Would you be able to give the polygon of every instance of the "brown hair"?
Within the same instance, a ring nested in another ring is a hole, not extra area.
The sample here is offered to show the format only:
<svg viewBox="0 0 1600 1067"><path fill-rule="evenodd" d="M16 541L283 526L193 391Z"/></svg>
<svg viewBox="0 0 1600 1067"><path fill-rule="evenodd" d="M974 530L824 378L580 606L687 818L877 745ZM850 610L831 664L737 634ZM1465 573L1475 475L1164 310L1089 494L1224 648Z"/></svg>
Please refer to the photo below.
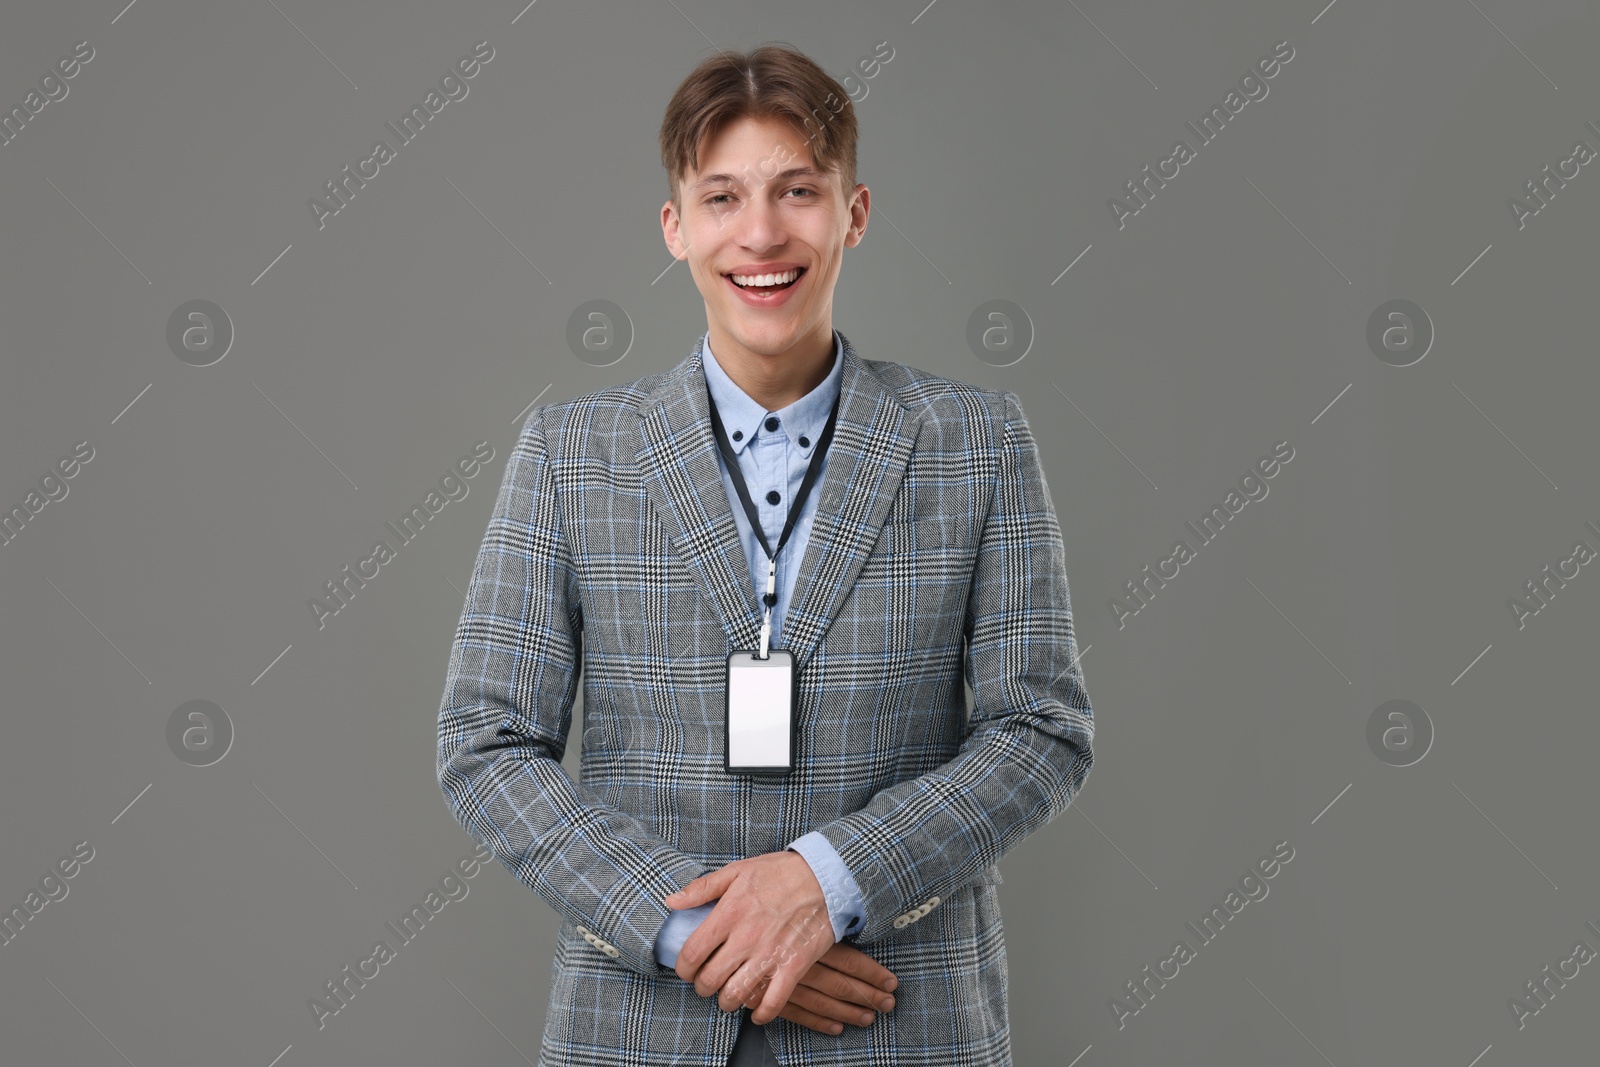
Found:
<svg viewBox="0 0 1600 1067"><path fill-rule="evenodd" d="M730 123L744 117L788 119L806 137L814 163L819 169L839 173L846 199L856 184L856 146L858 127L852 101L842 86L805 54L787 45L763 45L748 53L721 52L701 62L679 86L667 106L659 134L662 163L667 170L672 204L681 211L678 182L686 173L697 170L701 147Z"/></svg>

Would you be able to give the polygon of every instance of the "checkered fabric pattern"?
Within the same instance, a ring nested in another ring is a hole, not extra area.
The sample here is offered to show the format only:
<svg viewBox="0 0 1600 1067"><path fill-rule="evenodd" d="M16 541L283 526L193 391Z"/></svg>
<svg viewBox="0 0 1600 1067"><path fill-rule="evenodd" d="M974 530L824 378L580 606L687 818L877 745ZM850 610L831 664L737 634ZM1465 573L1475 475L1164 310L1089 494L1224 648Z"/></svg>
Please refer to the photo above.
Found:
<svg viewBox="0 0 1600 1067"><path fill-rule="evenodd" d="M832 843L864 894L866 922L849 940L899 976L895 1009L831 1037L778 1018L765 1031L784 1065L995 1067L1010 1064L1006 962L995 863L1010 847L1063 811L1092 767L1093 717L1074 642L1063 541L1033 437L1016 395L857 355L846 338L836 433L784 631L798 669L797 769L779 781L729 775L722 768L726 655L757 644L761 615L717 461L706 396L702 340L675 368L533 410L508 461L453 643L438 721L438 781L458 821L561 917L540 1067L725 1067L739 1021L654 960L652 946L668 912L662 898L705 872L819 830ZM561 765L580 681L585 722L577 781ZM975 707L968 716L962 681L972 686Z"/></svg>

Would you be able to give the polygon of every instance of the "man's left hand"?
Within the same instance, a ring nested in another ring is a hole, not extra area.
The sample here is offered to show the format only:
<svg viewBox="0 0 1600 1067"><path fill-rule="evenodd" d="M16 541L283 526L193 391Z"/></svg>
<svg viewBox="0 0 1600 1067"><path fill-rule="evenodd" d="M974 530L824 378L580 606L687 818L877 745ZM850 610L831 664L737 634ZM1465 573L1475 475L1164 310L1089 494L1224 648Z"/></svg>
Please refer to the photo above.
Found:
<svg viewBox="0 0 1600 1067"><path fill-rule="evenodd" d="M807 971L836 941L823 890L803 855L788 850L739 860L698 878L664 900L670 909L685 909L718 900L713 909L680 950L675 969L680 978L692 982L702 997L719 993L719 1007L732 1012L755 999L764 984L765 989L752 1013L751 1022L762 1026L776 1018Z"/></svg>

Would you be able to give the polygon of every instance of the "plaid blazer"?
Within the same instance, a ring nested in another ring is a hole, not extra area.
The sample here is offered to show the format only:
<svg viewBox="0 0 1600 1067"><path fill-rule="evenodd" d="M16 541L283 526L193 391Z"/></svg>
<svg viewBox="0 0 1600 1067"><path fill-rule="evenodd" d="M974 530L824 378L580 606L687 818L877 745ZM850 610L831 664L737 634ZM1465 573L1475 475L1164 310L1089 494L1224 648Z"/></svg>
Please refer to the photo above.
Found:
<svg viewBox="0 0 1600 1067"><path fill-rule="evenodd" d="M1062 537L1031 432L1016 395L857 355L846 338L836 431L784 631L798 669L797 769L783 780L731 776L723 770L725 660L732 649L757 645L760 610L718 465L702 364L703 340L674 368L533 410L508 460L451 650L438 724L437 779L458 821L561 917L540 1066L725 1067L740 1021L655 960L652 947L668 913L662 898L705 872L820 830L835 847L864 894L865 925L848 939L899 976L895 1009L831 1037L777 1018L764 1031L784 1065L1010 1065L1006 962L995 865L1004 851L1063 811L1091 769L1093 720L1074 641ZM561 767L581 670L584 725L578 781ZM963 680L975 694L969 717Z"/></svg>

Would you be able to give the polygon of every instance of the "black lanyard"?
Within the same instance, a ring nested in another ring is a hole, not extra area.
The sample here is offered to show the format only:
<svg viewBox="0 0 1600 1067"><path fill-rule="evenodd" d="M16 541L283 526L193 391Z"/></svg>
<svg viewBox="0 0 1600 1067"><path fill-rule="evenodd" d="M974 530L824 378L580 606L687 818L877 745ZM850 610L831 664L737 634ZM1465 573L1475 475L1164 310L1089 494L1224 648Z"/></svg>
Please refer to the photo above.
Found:
<svg viewBox="0 0 1600 1067"><path fill-rule="evenodd" d="M811 458L799 490L792 502L776 549L770 548L738 461L729 442L714 400L708 387L708 400L712 424L719 448L753 531L769 560L767 590L762 598L765 610L761 636L760 658L766 658L771 610L776 602L775 580L776 554L783 548L789 537L811 488L819 473L822 461L834 433L840 397L836 396L829 418Z"/></svg>

